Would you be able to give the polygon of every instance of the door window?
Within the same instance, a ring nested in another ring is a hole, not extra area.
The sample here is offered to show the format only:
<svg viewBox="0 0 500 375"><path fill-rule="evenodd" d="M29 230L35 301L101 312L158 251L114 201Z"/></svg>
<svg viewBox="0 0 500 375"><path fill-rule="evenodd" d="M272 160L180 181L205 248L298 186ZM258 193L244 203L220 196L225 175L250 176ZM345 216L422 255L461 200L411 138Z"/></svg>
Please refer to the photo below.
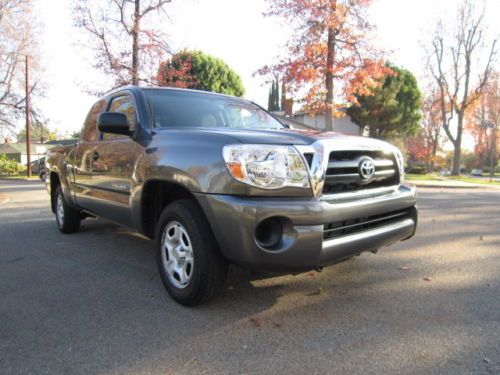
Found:
<svg viewBox="0 0 500 375"><path fill-rule="evenodd" d="M131 96L127 95L124 95L113 98L109 107L108 112L116 112L123 113L126 115L129 127L131 131L135 130L137 122L136 117L136 111L135 107L134 102ZM126 136L119 134L103 133L103 139L105 140L121 138L127 138Z"/></svg>

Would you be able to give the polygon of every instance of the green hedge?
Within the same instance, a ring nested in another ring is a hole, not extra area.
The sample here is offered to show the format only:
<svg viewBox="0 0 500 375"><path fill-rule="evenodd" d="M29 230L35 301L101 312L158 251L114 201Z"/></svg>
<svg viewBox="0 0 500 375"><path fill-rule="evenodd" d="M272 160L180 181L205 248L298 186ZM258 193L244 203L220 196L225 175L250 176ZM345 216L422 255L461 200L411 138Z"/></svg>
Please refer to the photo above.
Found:
<svg viewBox="0 0 500 375"><path fill-rule="evenodd" d="M15 174L19 173L20 169L20 167L17 161L10 159L4 154L0 154L0 174L9 174L7 175Z"/></svg>
<svg viewBox="0 0 500 375"><path fill-rule="evenodd" d="M414 166L410 167L407 167L405 171L406 173L411 174L422 174L422 175L427 173L426 167L424 166Z"/></svg>

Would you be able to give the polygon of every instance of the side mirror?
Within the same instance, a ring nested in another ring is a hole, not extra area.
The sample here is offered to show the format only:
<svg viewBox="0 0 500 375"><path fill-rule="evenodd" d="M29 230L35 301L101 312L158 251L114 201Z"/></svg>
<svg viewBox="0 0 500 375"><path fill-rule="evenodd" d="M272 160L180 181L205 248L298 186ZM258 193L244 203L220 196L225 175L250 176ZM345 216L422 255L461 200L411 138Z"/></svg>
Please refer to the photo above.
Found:
<svg viewBox="0 0 500 375"><path fill-rule="evenodd" d="M130 130L126 115L122 113L116 112L104 112L99 115L97 120L97 124L98 130L105 133L120 134L129 136L133 133Z"/></svg>

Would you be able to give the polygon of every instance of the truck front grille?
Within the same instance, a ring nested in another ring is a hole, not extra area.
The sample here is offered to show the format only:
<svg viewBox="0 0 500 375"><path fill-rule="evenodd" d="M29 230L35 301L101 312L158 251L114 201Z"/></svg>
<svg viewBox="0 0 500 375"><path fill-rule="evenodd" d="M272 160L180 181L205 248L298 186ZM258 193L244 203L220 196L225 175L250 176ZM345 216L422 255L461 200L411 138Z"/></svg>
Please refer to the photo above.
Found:
<svg viewBox="0 0 500 375"><path fill-rule="evenodd" d="M392 153L389 154L382 151L332 151L329 156L328 166L326 172L323 194L330 194L350 192L364 189L368 189L396 185L399 181L399 174L395 158ZM374 166L374 172L371 178L364 179L360 172L360 163L366 160L370 160Z"/></svg>
<svg viewBox="0 0 500 375"><path fill-rule="evenodd" d="M377 215L368 216L350 220L341 221L330 223L324 225L324 233L323 238L326 240L340 237L380 227L409 218L412 218L412 208L409 208L401 210L395 211Z"/></svg>

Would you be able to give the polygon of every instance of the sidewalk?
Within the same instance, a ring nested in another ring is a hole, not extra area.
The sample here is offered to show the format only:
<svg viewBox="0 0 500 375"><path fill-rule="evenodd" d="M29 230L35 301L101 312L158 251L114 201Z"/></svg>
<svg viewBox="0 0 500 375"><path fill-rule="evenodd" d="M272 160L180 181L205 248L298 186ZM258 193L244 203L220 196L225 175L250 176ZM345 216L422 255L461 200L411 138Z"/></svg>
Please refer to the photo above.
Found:
<svg viewBox="0 0 500 375"><path fill-rule="evenodd" d="M471 189L489 189L500 190L500 185L488 184L482 184L466 182L461 181L445 180L404 180L407 182L417 187L426 188L440 188Z"/></svg>

